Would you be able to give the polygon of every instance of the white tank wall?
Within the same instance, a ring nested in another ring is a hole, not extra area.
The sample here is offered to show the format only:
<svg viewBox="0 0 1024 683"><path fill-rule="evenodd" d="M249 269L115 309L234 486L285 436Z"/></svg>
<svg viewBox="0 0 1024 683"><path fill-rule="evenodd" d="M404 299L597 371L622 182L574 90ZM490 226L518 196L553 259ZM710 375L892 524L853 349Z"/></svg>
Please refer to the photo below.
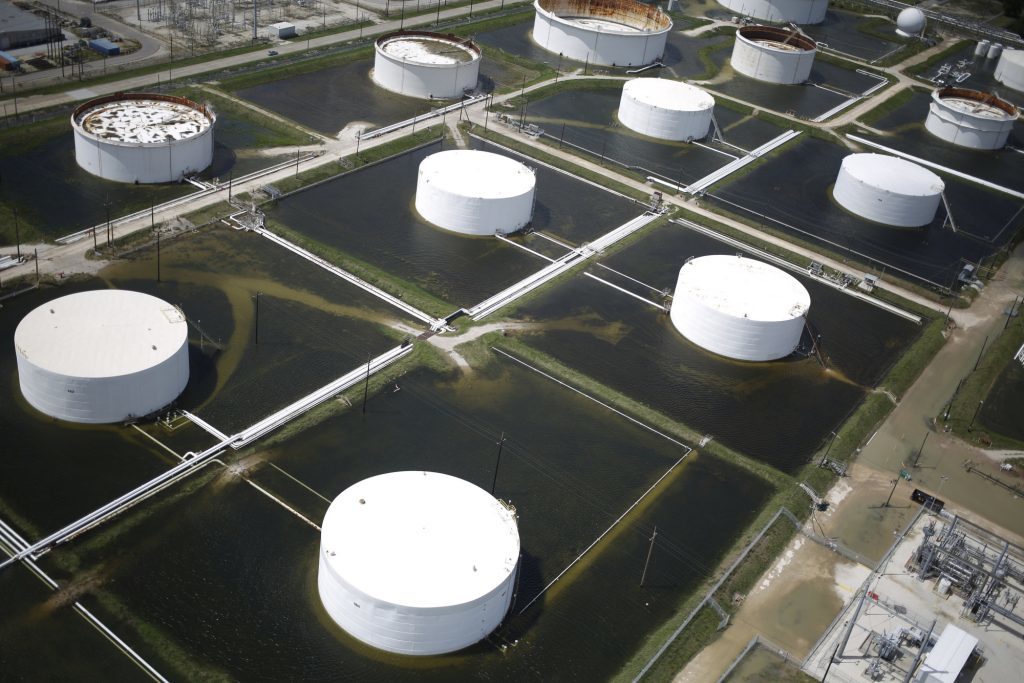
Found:
<svg viewBox="0 0 1024 683"><path fill-rule="evenodd" d="M360 591L335 572L326 558L326 551L321 547L318 580L319 593L324 607L335 622L351 635L363 642L386 651L408 655L434 655L456 651L478 642L494 630L502 621L508 609L513 594L516 572L510 572L508 578L488 593L473 601L459 605L434 608L416 608L374 599Z"/></svg>
<svg viewBox="0 0 1024 683"><path fill-rule="evenodd" d="M132 183L160 183L176 181L184 176L199 172L209 167L213 159L214 144L213 125L191 138L155 144L128 143L104 139L86 132L75 124L74 131L76 161L80 167L92 174L109 180Z"/></svg>
<svg viewBox="0 0 1024 683"><path fill-rule="evenodd" d="M179 348L161 363L131 374L107 377L78 377L50 371L32 363L23 349L15 347L20 387L23 395L32 406L47 415L72 422L85 423L117 423L133 417L142 417L167 406L181 394L189 380L189 361L187 337Z"/></svg>
<svg viewBox="0 0 1024 683"><path fill-rule="evenodd" d="M959 146L985 150L1000 149L1005 146L1014 125L1014 118L998 119L973 115L956 107L952 107L933 95L925 125L926 129L937 137Z"/></svg>
<svg viewBox="0 0 1024 683"><path fill-rule="evenodd" d="M660 139L673 141L696 140L704 139L708 135L711 125L713 108L684 110L665 107L643 100L630 92L629 83L622 90L618 112L618 118L623 125L641 134Z"/></svg>
<svg viewBox="0 0 1024 683"><path fill-rule="evenodd" d="M799 343L804 327L804 316L778 321L753 320L728 314L713 307L682 290L682 269L670 310L670 319L677 330L693 343L713 353L733 359L748 361L768 361L786 357L792 353Z"/></svg>
<svg viewBox="0 0 1024 683"><path fill-rule="evenodd" d="M592 65L614 66L639 66L653 63L663 56L670 27L656 32L621 32L601 31L568 22L545 10L535 1L535 21L532 35L535 42L549 51L580 62L588 62Z"/></svg>
<svg viewBox="0 0 1024 683"><path fill-rule="evenodd" d="M1003 51L995 70L994 75L998 81L1016 90L1024 92L1024 50L1010 50L1008 49Z"/></svg>
<svg viewBox="0 0 1024 683"><path fill-rule="evenodd" d="M905 194L874 187L852 173L843 165L840 169L833 191L833 197L842 206L853 213L876 222L896 227L919 227L927 225L933 221L941 199L941 190L930 194Z"/></svg>
<svg viewBox="0 0 1024 683"><path fill-rule="evenodd" d="M429 156L421 162L418 173L415 208L424 219L442 228L469 235L491 236L497 232L513 233L527 226L532 219L536 184L534 175L524 164L492 153L454 150ZM436 159L447 155L450 158L441 163ZM460 179L460 173L477 174L471 178L464 175ZM462 158L470 158L461 170ZM477 187L469 187L470 182L477 183ZM454 163L449 159L461 156ZM482 157L482 162L471 157Z"/></svg>
<svg viewBox="0 0 1024 683"><path fill-rule="evenodd" d="M775 23L818 24L824 20L828 6L828 0L718 0L719 4L741 15Z"/></svg>
<svg viewBox="0 0 1024 683"><path fill-rule="evenodd" d="M779 84L797 84L807 80L812 68L816 50L796 51L773 49L746 39L737 33L731 57L731 66L739 73L758 80Z"/></svg>
<svg viewBox="0 0 1024 683"><path fill-rule="evenodd" d="M479 56L467 62L442 65L431 65L405 61L386 53L377 47L372 77L375 83L388 90L407 96L421 98L455 99L461 97L465 91L475 89L478 81L480 62Z"/></svg>

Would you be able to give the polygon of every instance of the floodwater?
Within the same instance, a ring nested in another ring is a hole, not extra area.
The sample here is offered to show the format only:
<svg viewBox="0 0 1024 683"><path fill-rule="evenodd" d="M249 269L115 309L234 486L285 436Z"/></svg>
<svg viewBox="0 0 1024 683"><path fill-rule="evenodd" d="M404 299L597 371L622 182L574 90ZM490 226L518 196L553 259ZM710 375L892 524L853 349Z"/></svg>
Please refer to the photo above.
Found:
<svg viewBox="0 0 1024 683"><path fill-rule="evenodd" d="M154 185L137 185L104 180L81 169L75 160L73 135L69 123L50 135L33 134L31 140L18 142L17 150L5 151L0 144L0 203L17 209L21 222L21 239L54 239L106 221L109 202L110 217L114 219L196 191L193 185L186 183L170 183ZM221 113L215 126L215 150L212 164L200 177L211 178L245 174L277 163L280 158L256 156L252 151L264 129L248 121ZM0 244L13 244L15 235L12 225L0 226ZM55 186L60 188L61 201L52 201Z"/></svg>
<svg viewBox="0 0 1024 683"><path fill-rule="evenodd" d="M801 238L809 238L839 252L851 253L874 268L886 268L939 287L948 287L966 261L975 263L988 258L1014 236L1024 222L1019 200L940 173L946 185L945 193L956 219L957 231L942 227L946 211L940 206L932 223L921 229L898 229L861 219L844 210L832 199L831 190L843 159L849 152L844 148L809 136L802 136L735 181L716 186L707 197L722 208L770 225Z"/></svg>
<svg viewBox="0 0 1024 683"><path fill-rule="evenodd" d="M829 434L841 424L898 356L919 335L919 326L811 282L807 285L813 299L809 321L822 338L822 350L831 360L830 370L823 370L815 359L798 357L767 363L746 363L715 356L687 341L674 329L667 314L581 275L539 299L525 304L517 313L519 318L544 322L544 333L523 337L528 344L608 386L739 451L788 472L803 465ZM596 265L589 272L660 303L656 290L673 289L678 269L688 257L716 253L735 253L735 249L670 223L602 263L652 287L649 291Z"/></svg>
<svg viewBox="0 0 1024 683"><path fill-rule="evenodd" d="M381 472L422 468L451 473L489 488L501 431L506 437L495 493L517 505L523 549L523 568L515 605L505 626L482 643L449 656L411 659L368 650L334 627L320 606L316 588L318 532L234 475L213 465L189 491L176 486L109 527L58 553L57 560L87 568L96 579L82 587L91 608L171 679L324 680L607 680L615 674L650 630L661 624L719 560L729 542L753 517L770 492L759 479L707 456L691 456L659 485L652 495L528 610L528 600L589 544L686 451L511 362L499 360L470 380L456 380L420 370L399 380L402 389L371 398L366 415L350 410L268 449L252 450L239 461L251 477L277 466L331 498L350 483ZM643 588L639 582L654 525L659 530ZM22 616L4 614L19 629Z"/></svg>
<svg viewBox="0 0 1024 683"><path fill-rule="evenodd" d="M933 85L940 69L943 65L948 65L951 71L956 71L969 74L968 78L959 82L949 82L945 84L988 92L997 91L1000 97L1009 101L1020 107L1024 107L1024 93L1008 87L995 79L994 75L999 59L989 59L985 56L974 56L976 42L969 41L963 49L936 63L927 71L921 73L919 77Z"/></svg>
<svg viewBox="0 0 1024 683"><path fill-rule="evenodd" d="M909 101L871 124L875 128L887 132L885 136L867 132L859 132L860 136L890 148L898 150L1017 191L1024 191L1024 154L1011 148L1024 146L1024 122L1017 120L1005 147L999 150L977 150L955 145L933 135L924 128L931 101L931 93L912 91Z"/></svg>
<svg viewBox="0 0 1024 683"><path fill-rule="evenodd" d="M237 91L238 96L324 134L336 137L347 125L354 123L366 123L370 129L411 118L452 102L447 100L433 101L405 96L391 92L375 84L370 76L373 66L373 59L363 59L306 73L291 75ZM520 70L486 57L480 63L480 92L488 92L496 87L511 84Z"/></svg>
<svg viewBox="0 0 1024 683"><path fill-rule="evenodd" d="M789 663L786 659L765 644L758 644L749 651L723 681L723 683L808 683L814 680L800 671L798 663Z"/></svg>
<svg viewBox="0 0 1024 683"><path fill-rule="evenodd" d="M817 42L827 43L828 48L867 60L877 59L889 54L907 43L907 40L895 35L895 24L890 24L888 29L892 34L891 39L884 39L861 30L862 25L873 23L872 18L833 9L829 9L822 24L801 26L802 30ZM875 28L880 33L885 32L888 28L884 24Z"/></svg>
<svg viewBox="0 0 1024 683"><path fill-rule="evenodd" d="M983 428L1017 440L1024 441L1024 363L1012 359L1007 361L1007 365L1004 371L1000 373L988 395L978 417L978 421Z"/></svg>
<svg viewBox="0 0 1024 683"><path fill-rule="evenodd" d="M474 40L479 44L496 48L557 69L562 73L585 69L587 74L597 74L610 73L624 75L631 67L613 67L589 65L584 62L562 57L541 47L532 38L534 19L532 15L519 23L475 35ZM717 35L697 37L686 36L680 31L674 30L668 36L662 62L674 78L702 78L707 76L705 64L700 60L699 53L704 47L730 41L729 36ZM658 70L653 69L646 74L656 74Z"/></svg>
<svg viewBox="0 0 1024 683"><path fill-rule="evenodd" d="M617 88L577 89L561 92L527 104L526 119L544 129L547 135L570 146L575 146L642 173L654 173L674 183L689 184L724 166L741 153L733 147L707 140L698 144L662 141L636 133L619 123L617 113L622 89ZM744 115L720 102L715 109L715 116L727 141L748 150L756 148L781 134L783 130L776 125ZM510 110L509 116L517 113Z"/></svg>
<svg viewBox="0 0 1024 683"><path fill-rule="evenodd" d="M230 435L363 364L366 360L400 344L403 334L387 328L398 323L414 324L400 311L255 234L219 229L163 246L161 256L162 283L154 282L153 249L139 255L135 260L119 263L102 272L117 287L147 292L179 305L192 322L192 345L205 347L201 357L210 359L199 372L194 372L179 404ZM200 341L197 325L214 344ZM256 293L260 291L258 331L256 321Z"/></svg>
<svg viewBox="0 0 1024 683"><path fill-rule="evenodd" d="M547 265L547 261L491 237L470 237L443 230L423 221L414 210L415 186L420 160L442 149L440 142L336 179L281 200L267 216L309 238L385 271L388 275L419 288L450 304L451 308L429 311L438 315L447 315L454 308L471 306ZM572 242L584 242L617 227L644 211L639 205L546 167L538 167L533 228ZM538 235L516 239L530 247L545 242Z"/></svg>

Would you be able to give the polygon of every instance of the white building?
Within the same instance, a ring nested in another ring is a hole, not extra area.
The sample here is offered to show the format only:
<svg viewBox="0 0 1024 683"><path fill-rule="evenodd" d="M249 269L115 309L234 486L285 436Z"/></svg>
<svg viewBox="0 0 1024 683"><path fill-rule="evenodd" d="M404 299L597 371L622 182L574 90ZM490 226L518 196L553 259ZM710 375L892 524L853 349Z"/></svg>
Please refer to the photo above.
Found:
<svg viewBox="0 0 1024 683"><path fill-rule="evenodd" d="M173 402L185 388L189 378L188 327L181 310L151 295L123 290L94 290L60 297L38 307L23 318L14 335L20 387L24 397L35 408L52 417L78 423L114 423L151 414Z"/></svg>
<svg viewBox="0 0 1024 683"><path fill-rule="evenodd" d="M680 269L670 311L670 319L678 331L693 343L715 354L742 361L768 361L783 358L791 354L798 346L810 306L810 297L805 287L794 277L776 267L737 255L711 255L688 260Z"/></svg>
<svg viewBox="0 0 1024 683"><path fill-rule="evenodd" d="M872 221L895 227L920 227L930 224L934 218L944 190L944 184L941 178L926 168L895 156L867 153L847 155L842 162L833 191L833 196L838 203L850 212Z"/></svg>
<svg viewBox="0 0 1024 683"><path fill-rule="evenodd" d="M714 97L700 88L678 81L656 78L639 78L627 82L623 88L618 113L619 121L628 128L644 135L664 140L677 141L699 140L707 137L712 124Z"/></svg>
<svg viewBox="0 0 1024 683"><path fill-rule="evenodd" d="M457 36L420 31L399 31L382 35L375 43L375 60L372 78L380 87L407 96L428 99L456 99L477 87L482 52L471 40Z"/></svg>
<svg viewBox="0 0 1024 683"><path fill-rule="evenodd" d="M92 174L110 180L133 183L161 183L174 181L206 169L213 160L215 114L209 108L182 97L156 94L118 93L88 101L75 109L71 117L75 141L76 160L80 167Z"/></svg>
<svg viewBox="0 0 1024 683"><path fill-rule="evenodd" d="M532 36L536 43L551 52L579 62L605 66L638 66L650 64L662 58L668 35L673 25L671 19L657 7L630 0L535 0L535 21Z"/></svg>
<svg viewBox="0 0 1024 683"><path fill-rule="evenodd" d="M534 171L526 165L511 158L489 152L472 150L449 150L430 155L419 164L415 208L424 219L442 228L467 235L488 235L513 233L527 226L532 219L536 180Z"/></svg>
<svg viewBox="0 0 1024 683"><path fill-rule="evenodd" d="M737 31L730 62L735 72L762 81L778 84L797 84L807 80L812 69L816 50L816 42L797 30L767 26L744 26Z"/></svg>
<svg viewBox="0 0 1024 683"><path fill-rule="evenodd" d="M515 511L476 485L448 475L433 472L411 471L379 475L354 484L339 495L329 507L322 526L318 581L319 593L327 614L348 634L373 647L403 655L435 655L459 650L482 640L502 622L512 600L520 553L519 535Z"/></svg>

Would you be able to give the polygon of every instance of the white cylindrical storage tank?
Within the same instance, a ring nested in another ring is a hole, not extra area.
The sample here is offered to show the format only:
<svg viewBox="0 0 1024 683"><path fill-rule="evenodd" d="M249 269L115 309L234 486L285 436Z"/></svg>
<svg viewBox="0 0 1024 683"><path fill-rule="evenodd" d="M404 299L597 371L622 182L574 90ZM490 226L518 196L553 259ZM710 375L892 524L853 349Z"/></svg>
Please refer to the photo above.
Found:
<svg viewBox="0 0 1024 683"><path fill-rule="evenodd" d="M471 40L454 35L419 31L399 31L382 35L375 43L375 61L372 77L375 83L388 90L407 96L421 98L452 99L461 97L464 93L476 89L482 52Z"/></svg>
<svg viewBox="0 0 1024 683"><path fill-rule="evenodd" d="M749 26L738 29L731 57L731 65L738 73L762 81L779 84L793 84L805 82L810 75L816 51L816 42L804 35L791 29L766 26Z"/></svg>
<svg viewBox="0 0 1024 683"><path fill-rule="evenodd" d="M33 407L52 417L77 423L114 423L149 415L172 403L185 388L189 378L188 328L183 312L166 302L147 294L122 290L95 290L60 297L36 308L22 319L15 332L14 338L20 387L24 397Z"/></svg>
<svg viewBox="0 0 1024 683"><path fill-rule="evenodd" d="M986 55L987 59L996 59L1000 57L1003 52L1003 48L1002 44L998 43L993 43L990 47Z"/></svg>
<svg viewBox="0 0 1024 683"><path fill-rule="evenodd" d="M76 161L80 167L92 174L110 180L133 183L160 183L176 181L206 169L213 161L215 113L207 107L182 97L160 94L118 93L88 101L76 108L70 117L74 134Z"/></svg>
<svg viewBox="0 0 1024 683"><path fill-rule="evenodd" d="M974 51L975 56L985 57L987 55L991 42L986 39L978 42Z"/></svg>
<svg viewBox="0 0 1024 683"><path fill-rule="evenodd" d="M1024 50L1004 50L996 67L994 74L996 80L1013 89L1024 92Z"/></svg>
<svg viewBox="0 0 1024 683"><path fill-rule="evenodd" d="M898 157L869 153L849 154L843 161L833 191L834 199L847 210L869 220L896 227L919 227L927 225L934 219L944 188L943 180L928 169Z"/></svg>
<svg viewBox="0 0 1024 683"><path fill-rule="evenodd" d="M469 235L488 235L513 233L527 226L532 218L536 180L534 171L524 164L508 157L484 151L468 150L449 150L430 155L419 164L415 208L423 218L441 228Z"/></svg>
<svg viewBox="0 0 1024 683"><path fill-rule="evenodd" d="M732 255L712 255L692 259L686 262L680 270L669 315L677 330L692 342L713 353L734 359L748 361L767 361L787 357L799 344L811 299L805 287L794 277L776 267L755 260Z"/></svg>
<svg viewBox="0 0 1024 683"><path fill-rule="evenodd" d="M898 14L896 22L897 26L896 33L905 37L917 37L923 34L926 23L926 18L922 10L915 7L908 7Z"/></svg>
<svg viewBox="0 0 1024 683"><path fill-rule="evenodd" d="M322 525L318 583L320 597L328 614L348 634L373 647L403 655L434 655L456 651L482 640L502 622L512 599L520 552L520 542L515 511L479 487L452 476L433 472L407 471L378 475L352 485L331 502Z"/></svg>
<svg viewBox="0 0 1024 683"><path fill-rule="evenodd" d="M641 134L660 139L675 141L702 139L707 136L711 126L715 98L702 89L682 82L665 79L639 78L627 82L623 88L617 117L623 125Z"/></svg>
<svg viewBox="0 0 1024 683"><path fill-rule="evenodd" d="M938 137L957 145L977 149L1000 149L1004 147L1018 116L1017 107L993 94L963 88L947 87L933 91L928 115L925 124L927 130Z"/></svg>
<svg viewBox="0 0 1024 683"><path fill-rule="evenodd" d="M606 66L637 66L650 64L662 58L668 34L673 24L669 16L657 7L630 0L535 0L535 21L532 35L535 42L549 51L580 62Z"/></svg>
<svg viewBox="0 0 1024 683"><path fill-rule="evenodd" d="M759 20L777 23L818 24L824 21L828 6L828 0L717 0L719 4L743 16L748 16Z"/></svg>

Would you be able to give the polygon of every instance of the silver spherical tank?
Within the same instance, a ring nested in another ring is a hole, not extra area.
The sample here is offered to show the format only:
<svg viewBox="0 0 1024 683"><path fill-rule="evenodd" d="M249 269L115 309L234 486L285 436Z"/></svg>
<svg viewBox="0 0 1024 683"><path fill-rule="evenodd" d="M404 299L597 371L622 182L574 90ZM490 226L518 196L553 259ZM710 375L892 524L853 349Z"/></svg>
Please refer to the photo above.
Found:
<svg viewBox="0 0 1024 683"><path fill-rule="evenodd" d="M702 139L707 136L711 126L714 104L714 98L704 90L682 82L655 78L639 78L627 82L623 88L617 117L623 125L643 135L665 140L678 141Z"/></svg>
<svg viewBox="0 0 1024 683"><path fill-rule="evenodd" d="M632 0L534 0L535 20L532 36L535 42L550 52L581 62L605 66L637 66L651 64L663 56L668 34L674 26L670 17L657 7Z"/></svg>
<svg viewBox="0 0 1024 683"><path fill-rule="evenodd" d="M833 191L833 196L838 203L852 213L875 222L896 227L919 227L927 225L934 219L945 186L941 178L926 168L898 157L867 153L847 155L843 161Z"/></svg>
<svg viewBox="0 0 1024 683"><path fill-rule="evenodd" d="M1008 49L1003 51L995 69L994 76L998 81L1015 90L1024 92L1024 50L1010 50Z"/></svg>
<svg viewBox="0 0 1024 683"><path fill-rule="evenodd" d="M443 473L408 471L378 475L351 485L332 502L322 524L318 580L320 599L329 616L348 634L372 647L404 655L436 655L460 650L482 640L502 622L512 600L520 552L520 541L515 511L479 487Z"/></svg>
<svg viewBox="0 0 1024 683"><path fill-rule="evenodd" d="M792 353L799 343L810 306L810 297L805 287L791 275L773 266L740 256L714 255L690 259L680 269L670 311L670 319L678 331L693 343L715 354L742 361L769 361L785 357Z"/></svg>
<svg viewBox="0 0 1024 683"><path fill-rule="evenodd" d="M916 37L921 36L926 25L926 17L921 9L914 7L908 7L900 12L896 19L897 26L896 33L905 37Z"/></svg>
<svg viewBox="0 0 1024 683"><path fill-rule="evenodd" d="M71 119L75 142L76 161L80 167L92 174L109 180L132 183L160 183L176 181L206 169L213 161L215 113L207 107L182 97L160 94L118 93L85 102L74 110Z"/></svg>
<svg viewBox="0 0 1024 683"><path fill-rule="evenodd" d="M181 311L167 302L146 294L122 290L97 290L73 294L55 299L35 309L23 318L15 331L14 340L21 391L26 400L42 413L66 421L82 423L114 423L151 414L173 402L185 388L189 378L188 330L185 318Z"/></svg>
<svg viewBox="0 0 1024 683"><path fill-rule="evenodd" d="M737 31L730 62L734 70L743 75L762 81L779 84L793 84L805 82L810 74L816 52L816 44L812 39L793 29L765 26L745 26Z"/></svg>
<svg viewBox="0 0 1024 683"><path fill-rule="evenodd" d="M472 150L449 150L430 155L421 162L418 173L415 208L424 219L441 228L468 235L488 235L513 233L527 226L532 218L536 180L534 171L526 165L507 157L489 152Z"/></svg>
<svg viewBox="0 0 1024 683"><path fill-rule="evenodd" d="M926 129L934 135L955 145L976 149L992 150L1004 147L1018 117L1017 107L993 94L963 88L947 87L933 91L928 115L925 124Z"/></svg>
<svg viewBox="0 0 1024 683"><path fill-rule="evenodd" d="M382 35L375 43L375 61L372 77L375 83L388 90L407 96L428 99L455 99L476 88L481 60L481 50L471 40L454 35L419 31L399 31Z"/></svg>
<svg viewBox="0 0 1024 683"><path fill-rule="evenodd" d="M824 21L828 6L828 0L717 0L719 4L740 15L752 17L759 20L778 23L817 24Z"/></svg>

